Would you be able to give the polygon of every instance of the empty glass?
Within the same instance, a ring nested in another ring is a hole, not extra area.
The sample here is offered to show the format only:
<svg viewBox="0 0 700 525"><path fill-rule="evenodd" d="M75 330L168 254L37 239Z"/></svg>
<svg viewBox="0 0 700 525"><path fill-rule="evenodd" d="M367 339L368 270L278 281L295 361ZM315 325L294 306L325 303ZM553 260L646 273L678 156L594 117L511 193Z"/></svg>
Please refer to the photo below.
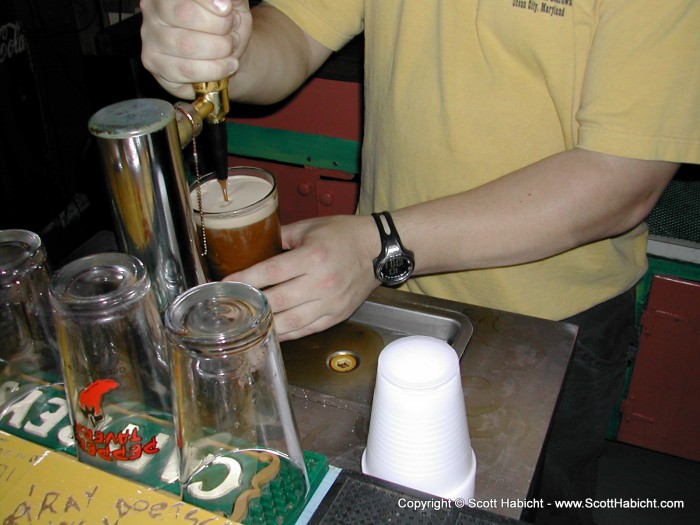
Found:
<svg viewBox="0 0 700 525"><path fill-rule="evenodd" d="M171 345L172 372L175 401L175 418L180 444L180 478L183 499L202 507L221 512L237 521L267 513L266 522L285 522L300 511L308 491L308 480L296 425L291 408L285 371L269 305L260 291L242 283L219 282L200 285L181 294L166 311L165 323ZM276 517L274 521L269 520L270 513Z"/></svg>
<svg viewBox="0 0 700 525"><path fill-rule="evenodd" d="M58 343L62 355L66 390L79 460L105 470L156 487L169 487L176 493L177 477L169 473L177 463L177 450L172 428L169 366L164 332L156 300L145 267L139 259L122 253L103 253L82 258L68 264L57 272L51 284L50 299L54 309Z"/></svg>
<svg viewBox="0 0 700 525"><path fill-rule="evenodd" d="M60 378L60 362L54 343L54 333L48 296L51 273L45 248L38 234L25 230L14 229L12 230L0 230L0 372L5 374L24 375L37 380L46 380L50 382Z"/></svg>

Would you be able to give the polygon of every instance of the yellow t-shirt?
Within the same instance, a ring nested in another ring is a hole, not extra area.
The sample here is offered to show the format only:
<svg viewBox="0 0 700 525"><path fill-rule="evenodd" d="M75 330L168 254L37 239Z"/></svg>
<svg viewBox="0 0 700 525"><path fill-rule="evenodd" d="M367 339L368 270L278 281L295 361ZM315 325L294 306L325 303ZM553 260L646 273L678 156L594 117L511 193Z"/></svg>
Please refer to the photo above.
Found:
<svg viewBox="0 0 700 525"><path fill-rule="evenodd" d="M700 0L269 0L324 45L336 51L362 30L365 34L365 116L360 213L400 208L473 188L555 153L576 147L632 158L700 163ZM541 261L513 266L414 278L407 284L410 291L552 319L563 319L619 294L634 285L646 269L646 227L642 225L621 236L587 245Z"/></svg>

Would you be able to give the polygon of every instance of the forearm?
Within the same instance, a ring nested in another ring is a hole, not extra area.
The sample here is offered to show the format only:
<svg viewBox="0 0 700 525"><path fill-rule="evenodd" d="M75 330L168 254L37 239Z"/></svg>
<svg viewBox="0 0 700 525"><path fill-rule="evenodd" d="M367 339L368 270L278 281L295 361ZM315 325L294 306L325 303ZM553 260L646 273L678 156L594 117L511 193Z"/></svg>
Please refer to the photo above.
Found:
<svg viewBox="0 0 700 525"><path fill-rule="evenodd" d="M239 61L239 70L231 78L229 86L230 99L241 102L263 104L273 103L286 97L299 87L331 54L331 50L326 49L304 32L285 15L269 5L261 4L252 10L253 18L253 30L249 45Z"/></svg>
<svg viewBox="0 0 700 525"><path fill-rule="evenodd" d="M473 190L399 210L392 213L405 245L416 252L417 274L424 274L520 264L548 257L591 242L618 235L634 227L644 219L677 169L677 164L626 159L580 150L572 150L548 158Z"/></svg>

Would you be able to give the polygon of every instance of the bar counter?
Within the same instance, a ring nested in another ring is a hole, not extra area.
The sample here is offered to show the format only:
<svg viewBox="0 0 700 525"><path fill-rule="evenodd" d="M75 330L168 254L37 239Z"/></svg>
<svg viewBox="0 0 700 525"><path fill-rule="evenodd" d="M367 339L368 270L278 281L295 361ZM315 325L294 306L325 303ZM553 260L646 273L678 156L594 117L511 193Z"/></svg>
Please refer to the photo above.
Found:
<svg viewBox="0 0 700 525"><path fill-rule="evenodd" d="M471 322L471 334L461 359L461 376L467 410L471 440L477 461L475 498L477 507L508 519L523 519L523 507L516 504L533 496L538 463L549 425L576 337L576 326L380 288L369 299L386 304L418 309L453 310ZM297 385L290 380L290 391L303 449L326 456L334 471L361 472L360 463L367 437L371 413L370 403L327 394ZM25 402L0 417L5 430L55 450L63 450L61 438L70 428L66 409L58 410L62 390L52 393L50 388L36 412ZM29 469L23 483L31 485L41 478L41 485L48 491L76 490L83 481L90 480L92 484L110 486L113 482L97 481L97 473L62 454L53 454L58 474L38 477L25 458L49 454L46 450L35 454L20 450L14 454L18 459L17 468ZM146 494L139 487L124 483L104 492L125 501L160 498L157 503L172 512L178 507L157 492ZM14 489L3 504L9 514L28 507L24 502L32 493L9 479L0 479ZM102 504L106 516L115 509L108 496ZM0 449L6 448L8 437L0 432ZM324 504L334 500L330 491ZM357 501L356 506L363 509L364 501ZM43 430L40 436L30 429ZM0 469L9 467L0 460ZM50 462L36 461L45 467Z"/></svg>

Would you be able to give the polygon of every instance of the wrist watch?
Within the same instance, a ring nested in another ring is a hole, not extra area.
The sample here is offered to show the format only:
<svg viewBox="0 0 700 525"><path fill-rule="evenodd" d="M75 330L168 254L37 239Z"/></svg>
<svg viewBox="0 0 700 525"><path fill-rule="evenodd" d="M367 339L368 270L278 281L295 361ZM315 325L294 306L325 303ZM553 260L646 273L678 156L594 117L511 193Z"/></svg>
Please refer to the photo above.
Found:
<svg viewBox="0 0 700 525"><path fill-rule="evenodd" d="M387 286L397 286L405 282L412 274L415 266L414 255L412 251L406 249L401 242L390 214L386 211L372 214L378 228L382 246L380 254L373 260L374 272L378 280Z"/></svg>

